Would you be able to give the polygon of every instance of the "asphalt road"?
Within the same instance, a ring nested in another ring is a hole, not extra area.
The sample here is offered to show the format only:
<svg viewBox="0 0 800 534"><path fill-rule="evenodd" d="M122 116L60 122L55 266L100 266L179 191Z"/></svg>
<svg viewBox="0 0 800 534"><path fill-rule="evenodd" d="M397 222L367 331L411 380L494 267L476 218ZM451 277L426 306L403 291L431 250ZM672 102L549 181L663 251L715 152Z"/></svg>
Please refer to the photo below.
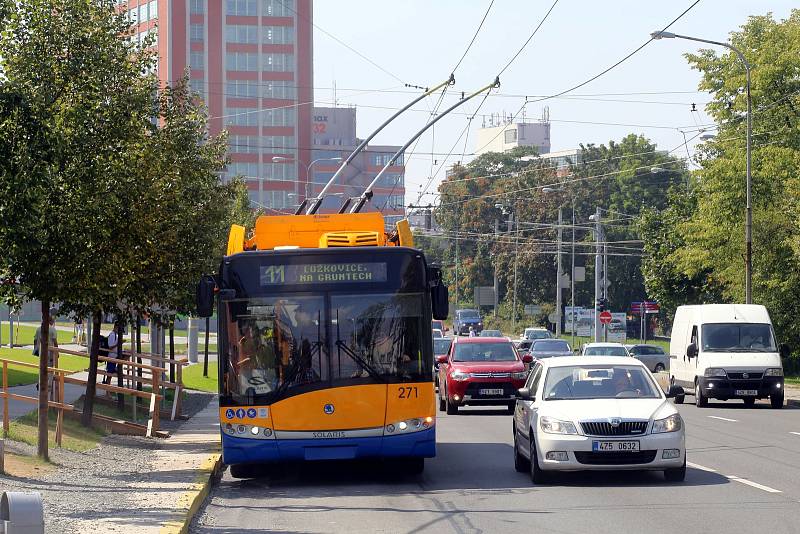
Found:
<svg viewBox="0 0 800 534"><path fill-rule="evenodd" d="M547 486L533 486L527 474L516 473L512 464L511 416L484 408L464 408L460 415L438 417L438 454L427 462L423 476L406 478L381 471L377 465L344 463L295 465L285 472L245 481L232 480L227 470L194 522L191 532L233 532L267 531L312 533L397 532L610 533L741 532L800 533L800 409L771 410L763 400L752 409L746 409L741 402L731 401L700 409L688 404L679 408L686 422L689 467L685 483L667 483L660 472L578 473L563 474Z"/></svg>

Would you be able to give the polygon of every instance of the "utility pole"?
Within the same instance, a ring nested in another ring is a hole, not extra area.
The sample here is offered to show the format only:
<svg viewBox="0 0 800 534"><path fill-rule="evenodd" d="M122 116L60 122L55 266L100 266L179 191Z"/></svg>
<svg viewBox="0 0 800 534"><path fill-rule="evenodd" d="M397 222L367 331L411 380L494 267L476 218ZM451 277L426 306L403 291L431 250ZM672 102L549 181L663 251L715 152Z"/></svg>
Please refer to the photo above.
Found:
<svg viewBox="0 0 800 534"><path fill-rule="evenodd" d="M495 241L494 250L495 248L494 259L494 276L493 280L494 300L494 306L493 315L497 318L499 301L498 280L498 262L499 256L497 253L497 244L499 236L499 218L495 217L494 225Z"/></svg>
<svg viewBox="0 0 800 534"><path fill-rule="evenodd" d="M608 278L608 244L604 235L603 244L603 268L602 289L603 297L607 302L608 294L608 287L609 283ZM607 342L608 325L603 324L603 340Z"/></svg>
<svg viewBox="0 0 800 534"><path fill-rule="evenodd" d="M572 239L571 262L571 308L572 310L570 315L571 319L571 324L572 342L571 346L574 350L575 346L576 327L575 322L575 208L574 199L573 197L572 210Z"/></svg>
<svg viewBox="0 0 800 534"><path fill-rule="evenodd" d="M595 215L592 218L595 223L596 251L595 258L595 294L594 317L594 342L600 342L600 327L599 314L597 308L598 301L601 297L601 280L602 264L601 241L602 237L601 214L601 209L597 206Z"/></svg>
<svg viewBox="0 0 800 534"><path fill-rule="evenodd" d="M455 284L455 309L458 309L459 297L459 243L460 221L460 216L461 215L457 214L456 230L455 241Z"/></svg>
<svg viewBox="0 0 800 534"><path fill-rule="evenodd" d="M562 298L561 290L562 270L562 260L561 256L562 248L562 209L559 205L558 214L557 241L557 265L556 288L556 303L555 307L556 323L556 337L561 337Z"/></svg>
<svg viewBox="0 0 800 534"><path fill-rule="evenodd" d="M515 209L514 215L515 235L515 250L514 273L513 317L512 320L512 331L516 332L517 299L517 283L518 261L518 248L519 226L519 215Z"/></svg>

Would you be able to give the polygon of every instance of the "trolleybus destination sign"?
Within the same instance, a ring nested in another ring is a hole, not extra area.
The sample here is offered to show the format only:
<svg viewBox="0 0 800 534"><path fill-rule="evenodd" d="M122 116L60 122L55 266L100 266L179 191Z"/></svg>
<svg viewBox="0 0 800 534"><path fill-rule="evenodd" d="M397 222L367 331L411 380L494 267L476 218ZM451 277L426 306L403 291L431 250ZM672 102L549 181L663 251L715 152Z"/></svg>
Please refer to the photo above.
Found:
<svg viewBox="0 0 800 534"><path fill-rule="evenodd" d="M321 284L387 282L387 264L383 262L357 262L355 263L336 263L281 265L261 266L260 271L260 282L262 286L267 286L283 284Z"/></svg>

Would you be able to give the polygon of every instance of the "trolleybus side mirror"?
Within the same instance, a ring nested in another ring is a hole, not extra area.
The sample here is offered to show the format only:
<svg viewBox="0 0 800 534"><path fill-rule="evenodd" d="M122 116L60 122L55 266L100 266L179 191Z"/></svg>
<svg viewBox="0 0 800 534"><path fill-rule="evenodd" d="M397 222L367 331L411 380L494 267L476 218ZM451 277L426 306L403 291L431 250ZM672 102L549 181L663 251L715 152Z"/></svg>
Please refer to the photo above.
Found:
<svg viewBox="0 0 800 534"><path fill-rule="evenodd" d="M213 276L208 275L202 277L197 286L196 293L196 305L199 318L200 317L210 317L213 315L214 301L214 292L216 284L215 280Z"/></svg>
<svg viewBox="0 0 800 534"><path fill-rule="evenodd" d="M440 281L439 283L431 288L432 314L434 319L439 320L443 320L447 319L449 312L449 305L448 288Z"/></svg>

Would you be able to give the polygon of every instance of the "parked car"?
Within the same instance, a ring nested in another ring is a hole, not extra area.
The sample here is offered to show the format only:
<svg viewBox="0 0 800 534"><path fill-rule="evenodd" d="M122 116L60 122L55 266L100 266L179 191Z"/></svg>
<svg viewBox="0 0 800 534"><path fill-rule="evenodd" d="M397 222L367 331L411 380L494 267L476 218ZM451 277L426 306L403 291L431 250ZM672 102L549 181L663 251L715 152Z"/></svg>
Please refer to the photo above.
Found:
<svg viewBox="0 0 800 534"><path fill-rule="evenodd" d="M444 321L440 320L432 320L432 329L437 329L444 333L448 332L449 329L445 325Z"/></svg>
<svg viewBox="0 0 800 534"><path fill-rule="evenodd" d="M639 344L635 345L624 345L631 355L641 361L653 372L661 372L669 369L669 355L666 354L662 347L656 345Z"/></svg>
<svg viewBox="0 0 800 534"><path fill-rule="evenodd" d="M521 339L533 340L540 339L551 339L553 336L547 329L538 327L530 327L525 329L525 331L520 336Z"/></svg>
<svg viewBox="0 0 800 534"><path fill-rule="evenodd" d="M434 358L433 369L436 388L439 386L439 375L438 373L440 364L437 359L440 355L446 358L449 352L452 342L452 338L435 338L433 341L433 350Z"/></svg>
<svg viewBox="0 0 800 534"><path fill-rule="evenodd" d="M514 457L515 469L520 472L528 471L534 484L546 482L549 475L556 471L593 470L662 470L667 481L683 481L686 473L685 425L675 406L666 399L683 394L682 387L672 386L666 396L647 368L636 359L622 359L611 356L579 356L540 360L535 363L524 387L519 390L513 419Z"/></svg>
<svg viewBox="0 0 800 534"><path fill-rule="evenodd" d="M499 330L483 330L479 333L481 337L503 337L501 331Z"/></svg>
<svg viewBox="0 0 800 534"><path fill-rule="evenodd" d="M432 337L435 339L444 337L442 331L438 329L432 329Z"/></svg>
<svg viewBox="0 0 800 534"><path fill-rule="evenodd" d="M619 343L586 343L583 347L581 355L586 356L620 356L629 357L630 355L625 347Z"/></svg>
<svg viewBox="0 0 800 534"><path fill-rule="evenodd" d="M458 413L459 407L467 405L502 405L507 407L510 413L514 409L517 389L523 386L527 375L525 364L533 361L530 356L520 357L508 338L472 337L474 338L454 338L449 354L445 357L439 356L439 409L451 415Z"/></svg>
<svg viewBox="0 0 800 534"><path fill-rule="evenodd" d="M483 328L483 322L479 312L477 310L469 309L464 309L455 311L453 330L455 335L465 335L469 333L470 326L472 327L476 334L481 332Z"/></svg>
<svg viewBox="0 0 800 534"><path fill-rule="evenodd" d="M742 399L746 406L752 406L757 399L769 397L772 408L779 409L784 405L784 378L781 358L789 355L789 348L785 345L778 346L768 311L761 305L729 304L706 304L702 305L679 306L676 311L670 342L670 372L671 382L694 390L696 406L705 407L709 398L724 400L735 398ZM682 402L683 398L676 398L676 402Z"/></svg>
<svg viewBox="0 0 800 534"><path fill-rule="evenodd" d="M559 339L540 339L533 341L529 352L528 353L536 360L553 357L573 356L572 349L566 341Z"/></svg>

